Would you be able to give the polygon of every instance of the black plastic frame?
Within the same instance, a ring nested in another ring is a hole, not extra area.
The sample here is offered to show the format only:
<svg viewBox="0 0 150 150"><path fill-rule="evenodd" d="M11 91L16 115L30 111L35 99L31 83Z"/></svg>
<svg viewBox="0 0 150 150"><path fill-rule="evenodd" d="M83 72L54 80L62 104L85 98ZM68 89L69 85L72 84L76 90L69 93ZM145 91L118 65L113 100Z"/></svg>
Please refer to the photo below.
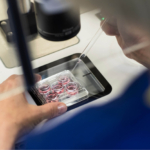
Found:
<svg viewBox="0 0 150 150"><path fill-rule="evenodd" d="M68 111L72 109L76 108L80 106L93 101L97 99L105 96L111 93L112 89L111 85L108 82L98 70L91 61L88 57L85 57L82 61L86 64L89 69L95 76L100 83L104 86L105 90L105 91L89 97L90 98L85 99L85 100L73 105L68 107ZM80 55L80 53L78 53L61 59L48 64L40 67L36 69L34 69L34 73L38 73L46 70L53 67L61 64L74 59L79 57ZM42 104L38 97L34 94L32 90L28 92L30 93L30 94L36 103L38 105L42 105ZM89 68L87 64L89 64L90 62L90 67L92 64L92 67ZM93 69L90 69L91 68Z"/></svg>

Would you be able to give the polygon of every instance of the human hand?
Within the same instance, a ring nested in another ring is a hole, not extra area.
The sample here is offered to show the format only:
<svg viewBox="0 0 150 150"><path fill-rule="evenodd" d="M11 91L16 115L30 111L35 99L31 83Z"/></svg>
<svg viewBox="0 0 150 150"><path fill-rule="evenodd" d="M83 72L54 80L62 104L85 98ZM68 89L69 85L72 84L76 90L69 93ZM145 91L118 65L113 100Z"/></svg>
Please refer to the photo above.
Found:
<svg viewBox="0 0 150 150"><path fill-rule="evenodd" d="M4 100L0 101L0 149L11 149L16 139L20 136L30 131L38 124L45 119L51 119L64 113L67 109L66 105L63 103L58 102L54 103L44 104L46 105L40 106L30 105L27 101L24 93L20 93L20 94L8 98ZM10 77L0 85L0 93L6 92L19 86L24 83L22 81L22 76L21 76L14 75ZM40 75L36 75L36 79L37 81L41 79Z"/></svg>
<svg viewBox="0 0 150 150"><path fill-rule="evenodd" d="M112 36L116 36L118 43L123 50L132 46L140 43L149 41L150 39L150 38L147 31L142 28L142 26L135 24L131 22L128 22L122 19L116 17L112 17L108 19L108 23L107 20L102 28L106 34ZM126 54L127 57L133 59L142 64L146 67L150 69L150 46L145 47L137 51L133 52L129 54ZM103 22L102 20L102 22L101 25Z"/></svg>

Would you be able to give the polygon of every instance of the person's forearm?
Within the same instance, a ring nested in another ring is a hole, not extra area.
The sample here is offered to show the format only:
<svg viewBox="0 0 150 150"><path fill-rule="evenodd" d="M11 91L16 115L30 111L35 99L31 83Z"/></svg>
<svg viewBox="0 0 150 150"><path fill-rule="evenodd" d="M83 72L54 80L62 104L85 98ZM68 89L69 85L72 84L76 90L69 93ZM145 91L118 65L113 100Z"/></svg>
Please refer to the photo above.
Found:
<svg viewBox="0 0 150 150"><path fill-rule="evenodd" d="M0 150L11 150L13 148L15 141L17 138L18 133L16 129L16 128L9 124L5 123L4 123L0 125Z"/></svg>

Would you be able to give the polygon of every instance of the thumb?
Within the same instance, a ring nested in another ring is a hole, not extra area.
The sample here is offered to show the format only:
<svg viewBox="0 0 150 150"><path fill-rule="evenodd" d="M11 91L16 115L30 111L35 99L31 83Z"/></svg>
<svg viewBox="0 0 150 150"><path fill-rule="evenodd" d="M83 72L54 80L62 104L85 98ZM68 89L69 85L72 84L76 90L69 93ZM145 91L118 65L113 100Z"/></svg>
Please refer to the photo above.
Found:
<svg viewBox="0 0 150 150"><path fill-rule="evenodd" d="M38 107L40 114L39 118L40 117L43 119L50 119L58 116L66 112L67 110L67 106L63 103L59 102L55 102L53 103L49 103Z"/></svg>

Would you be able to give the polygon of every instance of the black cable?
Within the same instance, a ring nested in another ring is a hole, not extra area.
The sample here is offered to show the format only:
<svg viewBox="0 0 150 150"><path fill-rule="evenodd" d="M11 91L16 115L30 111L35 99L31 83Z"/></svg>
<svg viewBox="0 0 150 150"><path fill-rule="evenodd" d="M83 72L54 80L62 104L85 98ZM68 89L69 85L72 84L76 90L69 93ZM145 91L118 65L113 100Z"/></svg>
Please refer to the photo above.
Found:
<svg viewBox="0 0 150 150"><path fill-rule="evenodd" d="M22 25L19 12L18 7L16 0L7 0L9 8L9 17L13 33L14 41L15 42L18 54L19 58L20 56L20 60L22 67L26 84L28 90L32 87L33 87L35 82L33 72L29 55L29 51L26 40L24 34Z"/></svg>

